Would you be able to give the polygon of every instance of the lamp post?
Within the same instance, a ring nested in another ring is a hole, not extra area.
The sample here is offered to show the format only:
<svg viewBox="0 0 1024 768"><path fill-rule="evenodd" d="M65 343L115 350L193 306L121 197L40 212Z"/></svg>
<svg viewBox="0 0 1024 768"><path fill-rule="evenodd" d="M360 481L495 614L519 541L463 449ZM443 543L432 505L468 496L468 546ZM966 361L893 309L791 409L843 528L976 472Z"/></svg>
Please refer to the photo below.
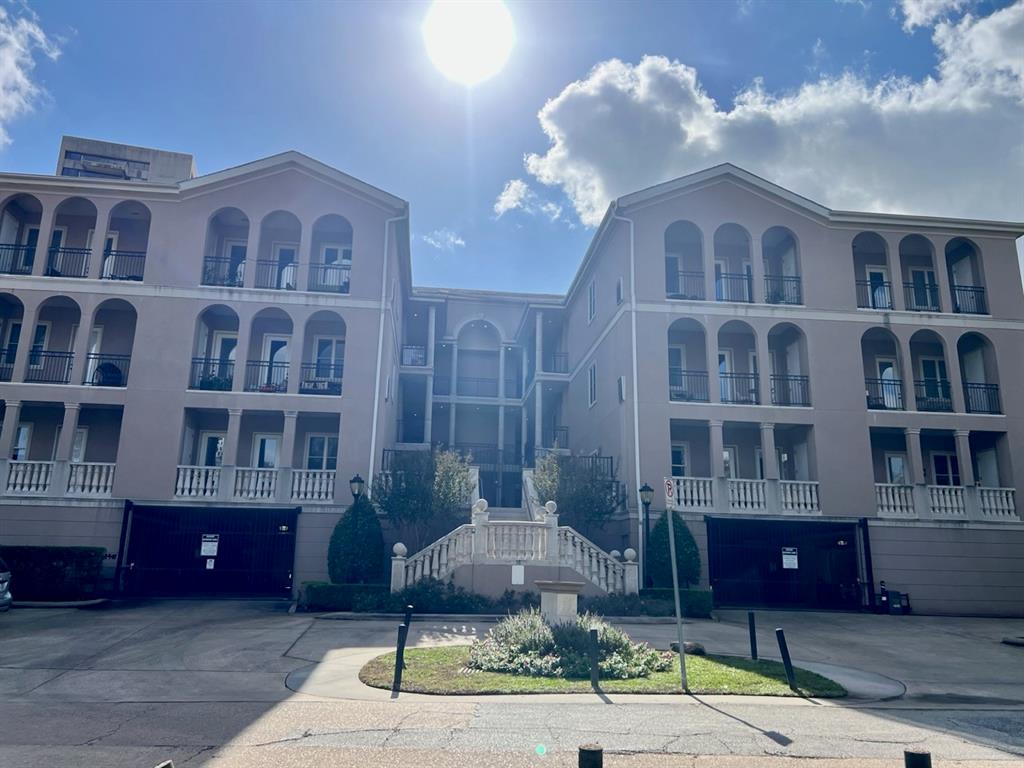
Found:
<svg viewBox="0 0 1024 768"><path fill-rule="evenodd" d="M354 501L357 501L362 494L364 489L365 482L358 473L350 479L350 488Z"/></svg>
<svg viewBox="0 0 1024 768"><path fill-rule="evenodd" d="M643 508L642 532L640 545L641 555L641 582L643 586L650 586L648 568L647 570L650 509L651 504L653 499L654 489L645 482L643 486L639 489L640 498Z"/></svg>

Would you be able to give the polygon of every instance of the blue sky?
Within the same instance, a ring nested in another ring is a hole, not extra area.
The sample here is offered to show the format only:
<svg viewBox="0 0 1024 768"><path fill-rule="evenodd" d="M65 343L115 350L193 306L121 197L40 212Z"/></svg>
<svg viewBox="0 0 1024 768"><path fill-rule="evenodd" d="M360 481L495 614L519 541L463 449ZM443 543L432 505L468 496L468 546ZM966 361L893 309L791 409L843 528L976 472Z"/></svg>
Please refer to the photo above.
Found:
<svg viewBox="0 0 1024 768"><path fill-rule="evenodd" d="M26 17L45 39L28 35L29 58L0 51L0 79L16 67L31 83L23 104L0 105L0 126L9 140L0 157L3 170L52 173L61 133L192 152L201 174L295 148L410 201L416 284L559 292L566 288L593 233L593 224L611 197L728 159L832 206L1024 219L1021 193L1024 15L1022 3L955 0L776 3L772 1L635 4L509 2L518 40L504 71L470 90L444 79L427 58L419 31L426 3L97 3L33 2L30 17L11 5L4 26ZM514 182L500 217L494 205L509 182ZM549 100L546 131L537 115ZM957 191L942 181L950 175L961 180ZM963 152L973 138L982 146Z"/></svg>

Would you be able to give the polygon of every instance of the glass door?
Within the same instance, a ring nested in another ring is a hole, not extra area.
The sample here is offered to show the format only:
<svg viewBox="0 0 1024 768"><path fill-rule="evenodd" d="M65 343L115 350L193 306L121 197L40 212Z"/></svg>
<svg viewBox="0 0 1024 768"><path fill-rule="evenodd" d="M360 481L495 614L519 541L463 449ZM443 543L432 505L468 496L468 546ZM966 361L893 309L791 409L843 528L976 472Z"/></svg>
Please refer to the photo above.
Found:
<svg viewBox="0 0 1024 768"><path fill-rule="evenodd" d="M934 485L945 486L960 486L961 480L957 454L946 452L932 452L933 479Z"/></svg>
<svg viewBox="0 0 1024 768"><path fill-rule="evenodd" d="M252 463L254 467L264 469L273 469L278 466L281 436L279 435L254 435Z"/></svg>

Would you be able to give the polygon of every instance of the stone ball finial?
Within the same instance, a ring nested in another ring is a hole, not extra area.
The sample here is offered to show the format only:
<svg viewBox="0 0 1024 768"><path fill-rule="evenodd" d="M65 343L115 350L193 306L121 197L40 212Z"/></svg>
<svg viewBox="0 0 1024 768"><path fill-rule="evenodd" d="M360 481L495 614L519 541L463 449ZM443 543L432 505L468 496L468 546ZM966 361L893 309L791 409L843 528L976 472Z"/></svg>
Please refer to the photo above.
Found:
<svg viewBox="0 0 1024 768"><path fill-rule="evenodd" d="M609 555L613 558L617 560L621 559L621 553L617 550L610 550Z"/></svg>
<svg viewBox="0 0 1024 768"><path fill-rule="evenodd" d="M634 562L637 557L636 551L632 548L627 548L624 553L624 557L627 562Z"/></svg>
<svg viewBox="0 0 1024 768"><path fill-rule="evenodd" d="M548 514L554 515L557 511L558 507L556 501L550 500L543 505Z"/></svg>
<svg viewBox="0 0 1024 768"><path fill-rule="evenodd" d="M393 546L393 552L394 556L401 557L405 557L407 554L407 547L403 543L399 542Z"/></svg>
<svg viewBox="0 0 1024 768"><path fill-rule="evenodd" d="M483 512L487 510L489 505L486 499L481 498L476 501L474 505L474 509L479 512Z"/></svg>

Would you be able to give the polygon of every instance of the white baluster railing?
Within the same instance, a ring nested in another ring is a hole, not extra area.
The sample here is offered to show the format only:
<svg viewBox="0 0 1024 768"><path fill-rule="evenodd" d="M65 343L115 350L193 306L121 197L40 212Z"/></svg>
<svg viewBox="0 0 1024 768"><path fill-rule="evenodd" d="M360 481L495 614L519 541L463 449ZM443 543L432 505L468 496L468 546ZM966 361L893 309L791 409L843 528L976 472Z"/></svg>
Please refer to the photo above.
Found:
<svg viewBox="0 0 1024 768"><path fill-rule="evenodd" d="M820 512L819 493L819 485L817 481L779 481L779 493L781 509L784 513L811 514Z"/></svg>
<svg viewBox="0 0 1024 768"><path fill-rule="evenodd" d="M409 585L425 578L443 579L450 575L459 566L473 562L473 536L474 526L465 523L405 561L405 584Z"/></svg>
<svg viewBox="0 0 1024 768"><path fill-rule="evenodd" d="M574 569L599 588L611 593L621 593L625 591L625 566L570 527L560 527L558 531L559 543L559 560L558 565Z"/></svg>
<svg viewBox="0 0 1024 768"><path fill-rule="evenodd" d="M1015 492L1014 488L978 487L980 511L983 518L1007 521L1019 521L1015 505Z"/></svg>
<svg viewBox="0 0 1024 768"><path fill-rule="evenodd" d="M237 467L235 473L234 494L235 498L255 500L272 500L276 498L277 492L277 482L278 470L271 468L251 468Z"/></svg>
<svg viewBox="0 0 1024 768"><path fill-rule="evenodd" d="M889 518L916 519L918 515L914 506L913 493L913 486L903 484L875 483L876 505L879 517Z"/></svg>
<svg viewBox="0 0 1024 768"><path fill-rule="evenodd" d="M53 471L54 462L39 461L11 460L8 465L8 474L5 492L13 494L42 494L48 491Z"/></svg>
<svg viewBox="0 0 1024 768"><path fill-rule="evenodd" d="M175 495L181 497L190 497L213 498L218 495L221 472L220 467L182 465L177 468Z"/></svg>
<svg viewBox="0 0 1024 768"><path fill-rule="evenodd" d="M728 479L730 509L738 511L764 511L767 506L764 480L736 479Z"/></svg>
<svg viewBox="0 0 1024 768"><path fill-rule="evenodd" d="M965 519L967 515L962 486L951 486L929 485L928 489L931 512L933 517L940 518Z"/></svg>
<svg viewBox="0 0 1024 768"><path fill-rule="evenodd" d="M666 499L669 506L678 511L711 509L713 505L713 481L709 478L687 477L666 478L666 487L672 486L672 497Z"/></svg>
<svg viewBox="0 0 1024 768"><path fill-rule="evenodd" d="M334 497L336 471L332 470L301 470L297 469L292 471L291 499L299 501L333 502Z"/></svg>
<svg viewBox="0 0 1024 768"><path fill-rule="evenodd" d="M487 559L503 561L533 561L545 559L547 555L547 538L548 526L542 523L518 522L488 522L486 528L486 550L483 556Z"/></svg>
<svg viewBox="0 0 1024 768"><path fill-rule="evenodd" d="M112 489L116 463L80 462L82 463L71 463L68 480L67 493L71 495L98 496L110 496Z"/></svg>

